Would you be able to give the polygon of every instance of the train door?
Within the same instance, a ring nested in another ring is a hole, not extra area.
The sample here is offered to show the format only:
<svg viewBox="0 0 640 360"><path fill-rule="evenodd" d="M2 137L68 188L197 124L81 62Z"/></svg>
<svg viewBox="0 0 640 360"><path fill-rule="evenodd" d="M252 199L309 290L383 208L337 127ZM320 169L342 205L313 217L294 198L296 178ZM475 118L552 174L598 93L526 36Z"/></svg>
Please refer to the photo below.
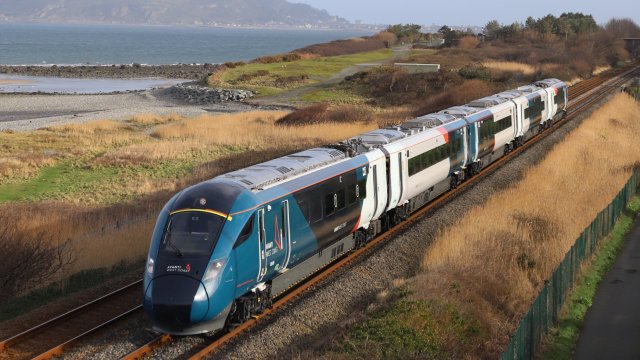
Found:
<svg viewBox="0 0 640 360"><path fill-rule="evenodd" d="M461 156L462 160L462 164L466 165L470 162L468 144L467 140L469 136L468 135L469 126L463 126L459 131L462 138L459 140L461 145L460 148L460 152L462 152Z"/></svg>
<svg viewBox="0 0 640 360"><path fill-rule="evenodd" d="M258 233L259 239L258 243L259 255L259 270L258 274L257 283L261 282L267 272L268 267L267 265L266 246L267 242L266 239L265 216L265 210L266 209L262 208L257 211L258 223Z"/></svg>
<svg viewBox="0 0 640 360"><path fill-rule="evenodd" d="M514 119L513 117L514 124L515 136L516 138L523 135L525 131L524 132L523 125L523 120L524 116L523 103L520 101L513 101L515 105L515 110Z"/></svg>
<svg viewBox="0 0 640 360"><path fill-rule="evenodd" d="M546 114L545 121L547 120L551 120L555 114L556 112L556 106L554 100L555 89L551 87L546 89L545 88L546 98Z"/></svg>
<svg viewBox="0 0 640 360"><path fill-rule="evenodd" d="M263 213L263 222L264 236L261 245L264 251L263 264L262 271L264 275L269 274L283 270L290 256L290 247L289 206L289 201L286 200L279 203L275 203L268 205Z"/></svg>
<svg viewBox="0 0 640 360"><path fill-rule="evenodd" d="M286 200L281 203L281 213L282 219L280 233L281 231L281 237L282 245L284 249L284 258L281 269L282 270L286 269L289 263L291 256L291 241L290 217L289 202L290 201Z"/></svg>

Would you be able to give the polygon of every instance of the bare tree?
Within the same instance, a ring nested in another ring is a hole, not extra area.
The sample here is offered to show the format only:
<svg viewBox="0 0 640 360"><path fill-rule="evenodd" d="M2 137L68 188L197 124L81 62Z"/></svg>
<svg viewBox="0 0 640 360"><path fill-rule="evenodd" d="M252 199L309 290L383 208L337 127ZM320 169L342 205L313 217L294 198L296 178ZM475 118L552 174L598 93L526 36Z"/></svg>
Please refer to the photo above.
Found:
<svg viewBox="0 0 640 360"><path fill-rule="evenodd" d="M59 242L53 239L51 235L41 232L27 234L18 231L14 228L5 227L0 230L0 291L3 295L0 299L0 303L45 283L52 279L62 270L74 262L70 240Z"/></svg>

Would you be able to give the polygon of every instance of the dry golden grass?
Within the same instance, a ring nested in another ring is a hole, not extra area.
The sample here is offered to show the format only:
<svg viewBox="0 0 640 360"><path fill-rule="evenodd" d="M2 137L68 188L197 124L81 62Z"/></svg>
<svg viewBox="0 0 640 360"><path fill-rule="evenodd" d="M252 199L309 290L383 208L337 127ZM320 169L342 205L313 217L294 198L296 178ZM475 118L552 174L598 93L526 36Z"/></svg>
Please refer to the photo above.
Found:
<svg viewBox="0 0 640 360"><path fill-rule="evenodd" d="M95 134L102 132L111 132L122 129L125 125L123 123L111 120L98 120L86 123L74 124L61 125L48 128L50 131L73 134L80 134L84 135Z"/></svg>
<svg viewBox="0 0 640 360"><path fill-rule="evenodd" d="M601 73L611 69L611 67L609 66L599 66L595 68L592 73L594 74L592 75L597 75Z"/></svg>
<svg viewBox="0 0 640 360"><path fill-rule="evenodd" d="M486 61L482 63L486 68L502 71L516 72L520 72L526 75L530 75L536 72L536 68L528 64L515 62L499 61Z"/></svg>
<svg viewBox="0 0 640 360"><path fill-rule="evenodd" d="M94 151L103 146L117 146L129 143L133 141L140 141L145 135L138 132L125 123L111 120L98 120L90 122L77 124L62 125L44 129L61 137L66 136L78 146L82 146L85 150Z"/></svg>
<svg viewBox="0 0 640 360"><path fill-rule="evenodd" d="M37 172L41 167L56 164L56 158L40 153L32 153L23 153L16 156L0 156L0 180L3 178L27 178Z"/></svg>
<svg viewBox="0 0 640 360"><path fill-rule="evenodd" d="M164 116L159 115L150 113L144 113L140 114L137 114L132 117L131 122L136 124L147 125L154 125L165 124L170 122L177 121L184 118L179 115L174 113Z"/></svg>
<svg viewBox="0 0 640 360"><path fill-rule="evenodd" d="M556 146L538 166L529 170L518 184L495 195L483 206L471 209L458 223L438 236L424 258L424 272L412 280L415 293L419 298L439 298L471 309L488 330L486 344L471 357L496 357L502 350L511 334L539 291L544 282L558 265L584 228L590 224L600 210L608 205L629 178L632 168L640 164L640 122L638 116L640 106L627 96L620 94L596 112L560 144Z"/></svg>
<svg viewBox="0 0 640 360"><path fill-rule="evenodd" d="M274 111L257 111L238 114L224 115L204 115L191 120L186 120L179 123L161 126L153 131L152 136L165 140L191 142L200 146L212 145L262 149L276 147L280 144L295 144L320 141L325 142L333 142L346 139L350 136L375 128L374 124L362 124L352 123L346 124L332 123L316 124L304 126L278 126L275 121L289 113Z"/></svg>

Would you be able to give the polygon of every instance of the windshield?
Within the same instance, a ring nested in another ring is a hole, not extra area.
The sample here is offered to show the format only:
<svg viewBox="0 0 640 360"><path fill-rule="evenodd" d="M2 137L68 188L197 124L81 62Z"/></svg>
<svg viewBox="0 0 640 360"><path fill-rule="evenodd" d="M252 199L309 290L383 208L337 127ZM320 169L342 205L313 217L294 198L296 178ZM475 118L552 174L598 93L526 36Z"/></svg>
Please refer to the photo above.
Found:
<svg viewBox="0 0 640 360"><path fill-rule="evenodd" d="M205 212L196 211L180 212L172 215L166 230L160 250L177 254L178 256L199 254L202 255L209 255L214 247L226 218L219 215Z"/></svg>

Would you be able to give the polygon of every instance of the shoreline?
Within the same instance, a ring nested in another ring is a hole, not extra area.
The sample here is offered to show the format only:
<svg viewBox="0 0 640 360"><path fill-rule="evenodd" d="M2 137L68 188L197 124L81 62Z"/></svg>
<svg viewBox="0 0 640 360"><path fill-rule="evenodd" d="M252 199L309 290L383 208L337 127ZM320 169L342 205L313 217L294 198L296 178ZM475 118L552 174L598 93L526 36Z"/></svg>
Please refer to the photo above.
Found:
<svg viewBox="0 0 640 360"><path fill-rule="evenodd" d="M108 65L0 65L0 74L4 75L52 77L63 78L94 79L148 79L152 78L165 79L196 80L201 80L215 72L222 65L216 64L185 64L163 65L142 65L135 63L134 64Z"/></svg>

